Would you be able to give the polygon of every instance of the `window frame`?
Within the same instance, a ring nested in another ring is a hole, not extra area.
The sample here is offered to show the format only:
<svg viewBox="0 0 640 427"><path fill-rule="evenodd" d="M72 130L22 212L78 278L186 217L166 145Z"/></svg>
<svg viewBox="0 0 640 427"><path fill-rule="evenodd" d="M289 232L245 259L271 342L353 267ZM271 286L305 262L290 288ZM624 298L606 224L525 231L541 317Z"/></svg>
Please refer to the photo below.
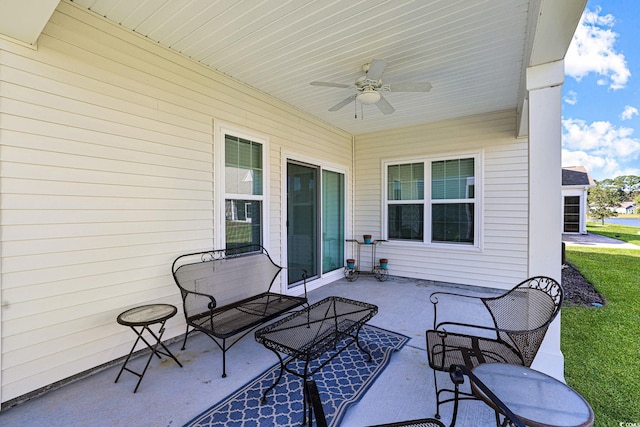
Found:
<svg viewBox="0 0 640 427"><path fill-rule="evenodd" d="M423 156L416 158L405 158L382 160L382 227L384 239L393 245L415 245L445 249L462 250L477 250L482 249L482 225L483 213L482 204L484 183L482 174L483 156L483 151L473 151L469 152L463 152ZM467 199L432 199L432 163L441 161L466 159L467 158L474 158L474 199ZM469 203L473 203L474 207L473 222L473 243L453 242L432 241L432 205L438 204ZM389 200L388 187L388 175L389 167L396 165L414 164L423 162L424 168L424 190L423 199L409 200ZM389 238L389 206L395 204L418 204L423 206L423 233L422 240L396 239Z"/></svg>
<svg viewBox="0 0 640 427"><path fill-rule="evenodd" d="M269 223L268 212L269 188L268 180L269 174L268 165L269 137L224 123L215 123L214 158L214 248L226 248L226 231L225 204L227 200L246 200L259 201L261 205L261 217L260 244L268 250ZM225 171L226 165L225 151L226 147L226 135L248 140L261 145L262 150L262 195L256 195L232 193L226 193Z"/></svg>

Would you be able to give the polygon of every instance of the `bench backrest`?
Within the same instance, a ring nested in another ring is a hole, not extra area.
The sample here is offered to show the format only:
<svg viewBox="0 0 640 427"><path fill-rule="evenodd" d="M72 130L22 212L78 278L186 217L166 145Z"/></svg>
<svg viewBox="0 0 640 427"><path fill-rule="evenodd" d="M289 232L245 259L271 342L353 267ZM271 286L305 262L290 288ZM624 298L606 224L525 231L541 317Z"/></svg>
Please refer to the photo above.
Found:
<svg viewBox="0 0 640 427"><path fill-rule="evenodd" d="M215 307L222 307L262 293L270 291L282 267L275 264L265 249L259 245L249 245L227 250L215 250L182 255L175 260L172 266L172 272L176 283L181 290L184 303L185 314L187 317L207 311L211 309L208 305L209 299L203 298L196 298L193 293L208 295L215 299Z"/></svg>

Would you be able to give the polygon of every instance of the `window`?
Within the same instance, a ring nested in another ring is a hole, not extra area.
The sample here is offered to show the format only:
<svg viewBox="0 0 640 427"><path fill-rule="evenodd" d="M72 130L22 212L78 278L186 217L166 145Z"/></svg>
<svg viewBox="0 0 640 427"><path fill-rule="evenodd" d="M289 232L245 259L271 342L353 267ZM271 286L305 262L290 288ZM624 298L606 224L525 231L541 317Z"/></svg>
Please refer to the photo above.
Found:
<svg viewBox="0 0 640 427"><path fill-rule="evenodd" d="M224 133L224 181L225 203L225 244L227 249L249 244L261 244L263 231L262 224L264 195L263 186L263 144L258 142Z"/></svg>
<svg viewBox="0 0 640 427"><path fill-rule="evenodd" d="M424 227L424 164L420 163L393 165L388 167L387 178L388 220L388 239L413 240L423 241Z"/></svg>
<svg viewBox="0 0 640 427"><path fill-rule="evenodd" d="M386 210L387 236L388 240L401 240L434 243L477 245L477 218L476 179L478 167L478 155L461 158L445 159L426 159L420 162L410 163L386 163ZM425 181L431 183L425 187Z"/></svg>
<svg viewBox="0 0 640 427"><path fill-rule="evenodd" d="M432 242L446 242L474 244L474 238L474 158L437 161L431 162L431 184L432 188L431 199Z"/></svg>
<svg viewBox="0 0 640 427"><path fill-rule="evenodd" d="M576 232L576 233L580 231L580 196L565 196L564 201L564 232Z"/></svg>

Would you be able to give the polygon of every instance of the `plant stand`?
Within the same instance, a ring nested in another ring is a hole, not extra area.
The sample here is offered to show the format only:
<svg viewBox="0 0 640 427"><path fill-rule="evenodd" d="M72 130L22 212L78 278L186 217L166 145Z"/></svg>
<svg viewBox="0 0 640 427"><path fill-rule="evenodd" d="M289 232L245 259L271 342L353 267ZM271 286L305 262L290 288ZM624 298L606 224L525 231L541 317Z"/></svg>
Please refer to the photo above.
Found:
<svg viewBox="0 0 640 427"><path fill-rule="evenodd" d="M376 263L376 245L387 240L374 240L369 243L362 242L355 239L348 239L345 241L357 245L356 254L357 252L356 262L354 268L344 267L344 275L347 280L351 282L356 280L361 274L370 275L374 275L377 280L382 282L387 280L389 274L386 268L382 269L380 265ZM371 261L372 269L369 271L364 271L360 270L361 262L361 248L365 246L371 247Z"/></svg>

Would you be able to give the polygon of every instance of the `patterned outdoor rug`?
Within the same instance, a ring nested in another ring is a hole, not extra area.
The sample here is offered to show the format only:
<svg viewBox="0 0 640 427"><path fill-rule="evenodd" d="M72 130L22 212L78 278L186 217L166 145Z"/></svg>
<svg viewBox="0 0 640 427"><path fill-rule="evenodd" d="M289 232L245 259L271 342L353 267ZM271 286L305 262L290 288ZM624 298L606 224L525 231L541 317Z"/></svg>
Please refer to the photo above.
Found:
<svg viewBox="0 0 640 427"><path fill-rule="evenodd" d="M277 378L281 367L278 363L245 385L186 424L191 427L238 426L246 427L250 426L263 427L300 426L303 418L303 401L302 378L285 372L278 385L268 393L266 403L261 403L262 394ZM398 350L409 340L406 336L365 324L360 331L360 343L372 354L372 361L367 363L367 357L354 343L313 376L320 394L327 421L329 426L338 426L348 406L358 401L385 368L393 352ZM322 358L310 364L311 369L326 360Z"/></svg>

